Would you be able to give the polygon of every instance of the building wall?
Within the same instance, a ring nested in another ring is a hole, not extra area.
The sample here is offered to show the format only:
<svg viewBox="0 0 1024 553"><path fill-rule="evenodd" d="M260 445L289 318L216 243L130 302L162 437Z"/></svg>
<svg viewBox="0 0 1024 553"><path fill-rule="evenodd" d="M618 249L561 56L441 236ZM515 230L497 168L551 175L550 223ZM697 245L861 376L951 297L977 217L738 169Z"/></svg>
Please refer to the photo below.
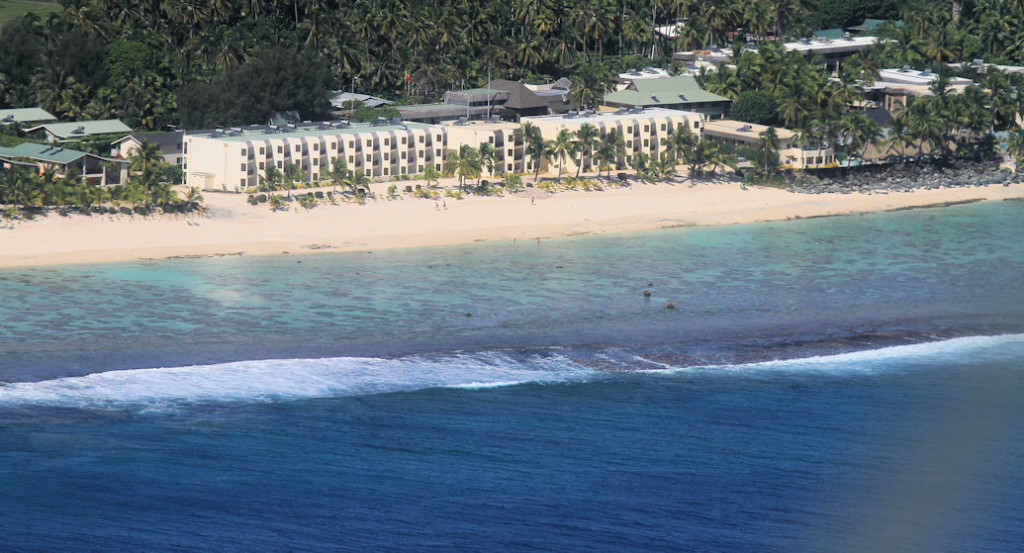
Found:
<svg viewBox="0 0 1024 553"><path fill-rule="evenodd" d="M186 137L185 152L185 169L187 184L207 189L237 192L256 187L268 166L274 166L283 173L287 164L299 165L305 173L305 182L325 180L337 161L344 161L347 169L371 178L407 174L421 174L429 165L441 170L446 140L445 128L437 126L395 126L377 127L367 126L347 129L332 129L313 134L306 132L266 134L252 134L246 137L212 138L207 135Z"/></svg>
<svg viewBox="0 0 1024 553"><path fill-rule="evenodd" d="M492 177L507 173L517 173L524 172L524 148L522 142L517 143L517 136L520 125L507 122L497 122L497 123L455 125L445 126L448 138L448 150L458 152L464 144L477 149L484 143L490 143L494 148L496 153L493 174L485 163L481 175Z"/></svg>
<svg viewBox="0 0 1024 553"><path fill-rule="evenodd" d="M523 118L523 122L530 122L541 130L544 140L554 140L563 128L575 133L584 124L588 123L596 127L601 137L615 129L623 136L626 148L625 154L617 161L628 165L637 154L646 154L652 160L656 160L665 149L662 143L673 132L687 126L695 136L700 136L705 122L704 116L698 113L657 109L651 109L639 113L621 114L613 112L599 112L591 116L575 117L556 116ZM567 160L561 172L574 172L577 167L576 160ZM549 171L559 171L560 160L552 160ZM585 165L589 164L589 160L583 160Z"/></svg>

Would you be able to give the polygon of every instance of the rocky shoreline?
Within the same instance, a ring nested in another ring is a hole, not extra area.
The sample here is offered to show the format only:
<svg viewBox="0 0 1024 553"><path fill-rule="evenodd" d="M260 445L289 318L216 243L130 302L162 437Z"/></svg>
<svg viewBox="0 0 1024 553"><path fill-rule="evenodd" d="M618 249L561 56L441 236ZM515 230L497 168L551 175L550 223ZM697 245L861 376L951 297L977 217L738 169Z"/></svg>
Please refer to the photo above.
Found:
<svg viewBox="0 0 1024 553"><path fill-rule="evenodd" d="M872 193L909 192L914 190L1003 185L1024 180L1021 176L995 162L957 162L943 165L933 163L907 163L863 166L825 170L809 171L800 177L790 181L790 192L812 194L835 193Z"/></svg>

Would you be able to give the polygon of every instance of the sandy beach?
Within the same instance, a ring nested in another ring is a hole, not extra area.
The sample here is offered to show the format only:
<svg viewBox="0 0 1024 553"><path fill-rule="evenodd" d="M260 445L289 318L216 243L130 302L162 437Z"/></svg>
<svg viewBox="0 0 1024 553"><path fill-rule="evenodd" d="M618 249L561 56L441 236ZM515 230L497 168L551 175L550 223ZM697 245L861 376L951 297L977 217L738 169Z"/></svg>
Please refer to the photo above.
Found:
<svg viewBox="0 0 1024 553"><path fill-rule="evenodd" d="M480 242L518 241L685 226L734 224L859 213L974 201L995 201L1024 197L1024 183L867 194L801 194L775 188L743 187L737 182L634 184L600 191L569 191L550 193L531 187L503 197L444 198L444 203L405 195L393 200L370 200L364 205L323 203L308 211L293 201L287 211L273 212L266 204L249 206L245 195L205 193L205 215L175 216L61 216L55 213L34 220L7 222L0 230L0 266L9 267L140 260L190 256L294 254L329 251L356 251Z"/></svg>

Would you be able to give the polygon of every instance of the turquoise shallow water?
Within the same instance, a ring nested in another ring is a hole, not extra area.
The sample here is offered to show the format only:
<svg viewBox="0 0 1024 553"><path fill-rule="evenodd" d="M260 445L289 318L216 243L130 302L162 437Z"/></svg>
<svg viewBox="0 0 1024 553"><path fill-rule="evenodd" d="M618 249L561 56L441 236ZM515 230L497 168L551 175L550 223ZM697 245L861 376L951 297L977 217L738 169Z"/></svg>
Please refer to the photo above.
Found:
<svg viewBox="0 0 1024 553"><path fill-rule="evenodd" d="M1024 375L1024 203L1004 202L942 209L716 228L676 229L625 235L367 253L191 260L0 271L0 408L0 531L5 551L225 551L336 550L419 551L644 551L680 548L705 551L1009 551L1024 539L1024 486L1020 485Z"/></svg>

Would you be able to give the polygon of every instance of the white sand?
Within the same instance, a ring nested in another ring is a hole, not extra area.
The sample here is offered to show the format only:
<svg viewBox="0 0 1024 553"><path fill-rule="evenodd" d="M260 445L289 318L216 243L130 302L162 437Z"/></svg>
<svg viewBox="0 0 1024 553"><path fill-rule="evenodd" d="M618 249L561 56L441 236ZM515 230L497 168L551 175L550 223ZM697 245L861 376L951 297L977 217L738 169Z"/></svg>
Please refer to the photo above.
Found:
<svg viewBox="0 0 1024 553"><path fill-rule="evenodd" d="M973 187L881 194L798 194L772 188L741 188L739 183L651 184L589 192L577 191L550 194L532 188L507 197L471 197L461 200L446 198L447 210L437 210L434 201L405 196L400 199L372 201L365 204L320 205L308 211L293 202L286 212L272 212L266 204L250 206L243 195L206 193L207 216L61 216L55 213L29 221L17 221L0 230L0 267L121 261L178 256L237 254L253 255L414 247L486 241L493 242L619 232L677 226L731 224L884 210L978 199L1024 198L1024 185Z"/></svg>

